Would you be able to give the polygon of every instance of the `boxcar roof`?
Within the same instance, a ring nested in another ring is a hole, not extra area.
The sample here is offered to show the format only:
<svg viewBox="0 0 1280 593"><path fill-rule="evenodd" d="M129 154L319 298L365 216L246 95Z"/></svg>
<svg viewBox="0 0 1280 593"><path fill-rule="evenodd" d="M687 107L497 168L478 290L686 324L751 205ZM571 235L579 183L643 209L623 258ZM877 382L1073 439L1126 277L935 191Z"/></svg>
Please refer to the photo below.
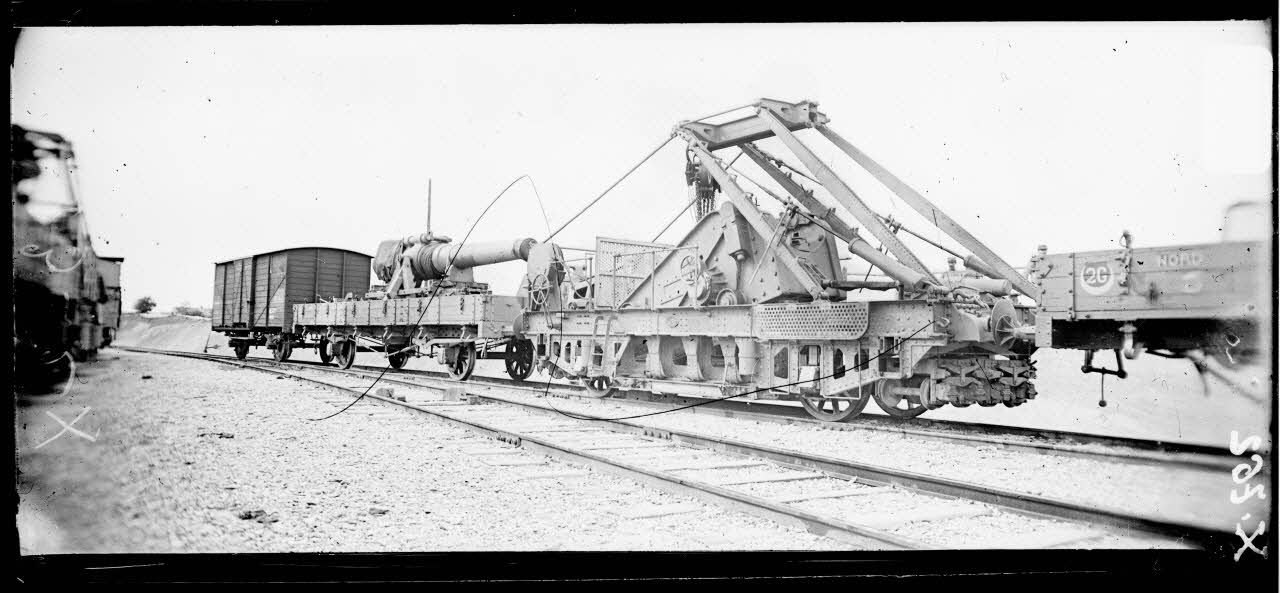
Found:
<svg viewBox="0 0 1280 593"><path fill-rule="evenodd" d="M339 251L357 255L371 259L374 257L367 254L352 250L323 246L305 246L282 249L259 253L237 258L233 258L221 261L214 262L216 265L244 259L252 258L258 256L299 250L314 249L322 249Z"/></svg>

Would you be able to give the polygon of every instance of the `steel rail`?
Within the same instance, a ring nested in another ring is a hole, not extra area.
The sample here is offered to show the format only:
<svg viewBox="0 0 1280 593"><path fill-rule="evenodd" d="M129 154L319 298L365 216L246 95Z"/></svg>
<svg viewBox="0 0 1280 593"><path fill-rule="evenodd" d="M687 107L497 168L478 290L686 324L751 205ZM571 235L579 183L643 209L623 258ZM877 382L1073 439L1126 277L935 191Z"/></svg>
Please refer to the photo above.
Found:
<svg viewBox="0 0 1280 593"><path fill-rule="evenodd" d="M1178 465L1207 469L1229 471L1240 461L1228 449L1203 445L1065 431L957 421L918 418L902 421L885 416L863 415L845 422L830 422L814 419L798 407L748 401L720 400L680 411L775 423L808 425L833 430L874 430L934 440L957 442L977 446L993 445L1009 449L1020 449L1050 455L1064 455L1167 466ZM657 409L665 409L706 402L706 398L661 394L646 391L618 390L622 397L609 400ZM473 375L468 382L520 390L542 392L546 389L501 377ZM552 384L554 394L589 400L597 399L586 394L585 389L577 385ZM453 382L446 373L402 368L400 374L418 375ZM357 364L354 368L369 370L375 368Z"/></svg>
<svg viewBox="0 0 1280 593"><path fill-rule="evenodd" d="M929 494L976 501L1041 518L1053 518L1082 522L1119 531L1138 531L1159 536L1200 541L1219 540L1230 533L1206 526L1158 519L1040 495L1033 495L1006 489L903 470L721 437L704 435L689 431L648 426L626 420L620 420L572 410L570 418L630 433L666 439L689 444L696 447L775 461L788 465L856 478L861 483L891 484ZM468 392L482 399L539 410L550 415L561 415L555 408L494 395ZM396 379L399 383L428 388L433 386ZM430 379L453 385L462 384L451 380Z"/></svg>
<svg viewBox="0 0 1280 593"><path fill-rule="evenodd" d="M705 404L680 411L763 422L811 426L843 431L870 430L894 433L915 438L952 442L974 446L996 446L1003 449L1022 450L1047 455L1057 455L1164 466L1176 465L1202 469L1229 471L1240 462L1228 449L1205 445L1075 432L948 420L916 418L905 421L865 414L845 422L830 422L814 419L798 407L748 401L724 400L707 403L705 398L664 394L634 390L617 390L620 396L609 400L654 409L667 409L701 403ZM544 392L546 387L499 377L491 377L475 374L466 382L508 389ZM584 387L576 385L552 384L551 391L554 395L589 400L597 399L586 394ZM416 375L453 383L447 373L413 369L398 369L387 374ZM351 371L378 372L383 368L355 364ZM318 366L322 363L308 361L289 361L283 364ZM167 351L115 346L120 349L160 353ZM1259 450L1264 456L1270 450Z"/></svg>
<svg viewBox="0 0 1280 593"><path fill-rule="evenodd" d="M1211 527L1136 515L1044 496L1033 495L989 486L841 459L680 430L665 429L573 411L571 418L587 423L604 425L615 431L667 439L700 448L768 460L794 467L812 469L855 479L863 484L890 484L931 495L970 500L987 504L1012 512L1043 519L1050 518L1080 522L1121 534L1134 531L1149 535L1190 541L1224 550L1232 533ZM150 351L157 353L221 362L299 378L353 392L348 388L215 355ZM479 398L556 415L563 413L546 406L499 396L472 393ZM362 369L357 372L318 365L303 365L309 368L336 374L361 374L369 372ZM382 381L429 389L442 388L397 378L387 379ZM745 495L729 493L737 504L752 504ZM697 488L710 485L692 483L684 478L676 478L677 482ZM532 438L532 443L560 450L564 448ZM499 440L507 433L484 425L483 430L497 431ZM264 359L254 362L266 365L281 365L273 361ZM431 378L431 381L459 385L456 381ZM726 492L711 491L711 495L724 499ZM399 405L403 403L378 396L377 399ZM593 462L615 463L605 459L588 459ZM810 528L814 517L802 518ZM624 471L649 471L629 466ZM839 520L826 528L839 528ZM429 414L442 415L436 411L424 409ZM868 537L867 533L859 532L859 537ZM765 510L776 514L778 508Z"/></svg>
<svg viewBox="0 0 1280 593"><path fill-rule="evenodd" d="M835 539L861 547L880 549L919 549L927 547L922 543L867 526L858 525L832 517L823 516L767 499L738 492L713 484L682 477L669 472L648 469L583 450L579 450L520 432L453 415L443 411L397 400L369 392L364 398L426 414L436 420L541 454L601 470L614 475L634 480L673 494L689 496L732 510L743 512L783 524L802 528L811 533ZM270 360L243 361L215 355L134 348L120 348L130 351L188 358L214 362L300 380L345 393L354 397L362 395L360 390L269 367L281 364ZM349 374L349 370L312 364L308 369L340 374ZM383 382L407 384L427 389L432 387L401 380L384 378Z"/></svg>

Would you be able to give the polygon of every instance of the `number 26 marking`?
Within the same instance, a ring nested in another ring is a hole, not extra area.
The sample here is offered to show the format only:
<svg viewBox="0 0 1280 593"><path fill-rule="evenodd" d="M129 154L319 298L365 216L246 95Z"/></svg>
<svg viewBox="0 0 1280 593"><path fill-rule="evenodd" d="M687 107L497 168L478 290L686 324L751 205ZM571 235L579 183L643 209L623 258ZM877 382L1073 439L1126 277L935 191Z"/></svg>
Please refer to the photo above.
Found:
<svg viewBox="0 0 1280 593"><path fill-rule="evenodd" d="M1085 283L1090 285L1099 286L1104 284L1110 279L1110 270L1106 267L1088 267L1083 270L1082 276Z"/></svg>

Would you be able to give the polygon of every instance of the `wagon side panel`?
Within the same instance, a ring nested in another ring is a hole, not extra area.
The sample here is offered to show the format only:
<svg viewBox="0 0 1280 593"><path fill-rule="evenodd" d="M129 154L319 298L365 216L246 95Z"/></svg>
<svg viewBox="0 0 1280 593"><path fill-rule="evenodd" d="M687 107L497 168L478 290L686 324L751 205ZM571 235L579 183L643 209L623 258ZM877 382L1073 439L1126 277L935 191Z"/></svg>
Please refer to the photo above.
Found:
<svg viewBox="0 0 1280 593"><path fill-rule="evenodd" d="M271 287L279 282L279 278L273 278L270 274L270 263L271 254L264 254L253 257L252 296L250 300L252 304L251 310L252 320L250 326L255 328L270 327L278 325L278 319L273 319L270 314L269 297Z"/></svg>
<svg viewBox="0 0 1280 593"><path fill-rule="evenodd" d="M369 290L371 271L371 258L358 253L344 252L342 256L343 263L342 284L341 290L342 294L352 293L358 297L362 296Z"/></svg>
<svg viewBox="0 0 1280 593"><path fill-rule="evenodd" d="M283 287L285 303L285 318L283 322L286 327L292 327L293 305L303 303L316 302L315 291L317 279L318 249L296 249L287 252L287 270L286 281Z"/></svg>
<svg viewBox="0 0 1280 593"><path fill-rule="evenodd" d="M221 327L225 325L224 315L226 310L225 308L226 292L226 277L229 266L225 263L215 264L214 275L214 291L211 312L211 323L213 327Z"/></svg>

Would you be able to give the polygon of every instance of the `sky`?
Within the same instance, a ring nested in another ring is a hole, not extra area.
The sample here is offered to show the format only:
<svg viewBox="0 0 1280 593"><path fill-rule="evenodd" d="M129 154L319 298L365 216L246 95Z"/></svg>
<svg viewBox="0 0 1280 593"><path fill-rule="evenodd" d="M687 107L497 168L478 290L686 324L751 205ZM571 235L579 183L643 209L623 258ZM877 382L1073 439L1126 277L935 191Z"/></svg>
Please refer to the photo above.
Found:
<svg viewBox="0 0 1280 593"><path fill-rule="evenodd" d="M1054 252L1115 248L1123 229L1133 233L1136 247L1220 241L1225 210L1236 201L1271 201L1272 60L1264 22L1215 23L1007 23L549 26L239 27L29 29L20 36L11 70L11 112L14 123L64 135L77 149L81 196L98 253L125 258L122 279L126 308L146 294L164 311L181 303L210 306L214 262L290 247L320 245L373 253L379 241L425 231L428 178L433 186L433 230L460 240L475 222L471 241L547 236L663 141L676 123L763 98L818 101L832 128L925 195L1007 261L1021 267L1042 243ZM683 149L674 141L554 239L562 245L592 247L596 235L649 241L687 204ZM873 208L955 246L811 130L802 136ZM512 262L476 271L501 294L514 294L524 267ZM946 255L910 237L903 240L933 269L944 269ZM661 239L675 243L695 222L687 213ZM531 177L514 185L477 224L485 205L522 174ZM773 138L761 145L780 157L786 150ZM848 261L850 273L865 271L863 262ZM1254 216L1255 231L1270 221Z"/></svg>

